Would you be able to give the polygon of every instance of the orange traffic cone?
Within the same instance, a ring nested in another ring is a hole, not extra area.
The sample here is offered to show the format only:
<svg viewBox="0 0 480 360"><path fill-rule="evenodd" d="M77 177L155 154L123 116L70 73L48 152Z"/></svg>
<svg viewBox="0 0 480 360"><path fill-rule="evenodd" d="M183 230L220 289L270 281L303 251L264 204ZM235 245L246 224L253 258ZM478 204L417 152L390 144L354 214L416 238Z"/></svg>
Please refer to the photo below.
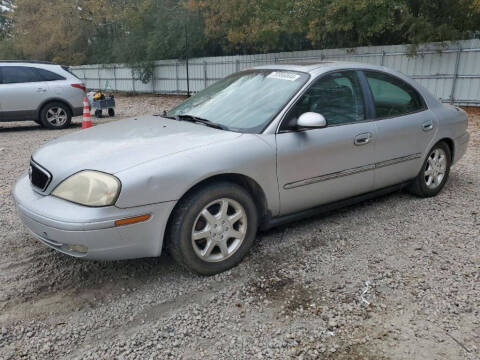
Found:
<svg viewBox="0 0 480 360"><path fill-rule="evenodd" d="M92 123L91 118L89 105L87 97L84 97L83 106L83 110L82 129L92 127Z"/></svg>

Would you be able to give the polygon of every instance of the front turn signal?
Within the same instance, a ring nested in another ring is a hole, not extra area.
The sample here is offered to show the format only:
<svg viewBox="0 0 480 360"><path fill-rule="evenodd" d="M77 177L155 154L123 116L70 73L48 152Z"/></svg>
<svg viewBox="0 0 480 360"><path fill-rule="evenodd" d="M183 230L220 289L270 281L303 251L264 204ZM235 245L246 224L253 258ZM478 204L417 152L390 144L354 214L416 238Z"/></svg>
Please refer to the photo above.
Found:
<svg viewBox="0 0 480 360"><path fill-rule="evenodd" d="M121 226L133 224L135 223L147 221L151 216L150 214L147 214L139 216L129 218L121 219L115 221L115 226Z"/></svg>

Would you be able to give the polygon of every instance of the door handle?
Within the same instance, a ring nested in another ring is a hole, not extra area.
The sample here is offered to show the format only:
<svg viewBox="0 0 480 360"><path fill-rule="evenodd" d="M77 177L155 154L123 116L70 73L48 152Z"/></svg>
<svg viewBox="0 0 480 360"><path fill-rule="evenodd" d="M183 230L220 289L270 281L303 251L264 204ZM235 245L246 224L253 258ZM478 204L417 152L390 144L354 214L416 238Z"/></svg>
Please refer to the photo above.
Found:
<svg viewBox="0 0 480 360"><path fill-rule="evenodd" d="M37 92L45 92L48 90L45 88L39 88L38 87Z"/></svg>
<svg viewBox="0 0 480 360"><path fill-rule="evenodd" d="M354 140L354 144L358 146L368 144L370 141L372 137L372 134L370 133L363 133L356 136L355 136Z"/></svg>
<svg viewBox="0 0 480 360"><path fill-rule="evenodd" d="M429 131L433 129L433 122L429 120L429 121L424 122L422 125L422 130L425 131Z"/></svg>

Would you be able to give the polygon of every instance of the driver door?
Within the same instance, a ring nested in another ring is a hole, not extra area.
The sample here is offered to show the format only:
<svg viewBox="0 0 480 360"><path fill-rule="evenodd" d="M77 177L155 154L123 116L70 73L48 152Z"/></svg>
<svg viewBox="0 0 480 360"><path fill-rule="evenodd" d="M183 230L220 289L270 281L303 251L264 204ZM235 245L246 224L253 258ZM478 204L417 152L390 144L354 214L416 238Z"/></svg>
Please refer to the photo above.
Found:
<svg viewBox="0 0 480 360"><path fill-rule="evenodd" d="M356 71L340 71L321 76L312 85L287 114L276 137L277 149L277 173L280 193L281 215L287 214L358 195L373 190L374 180L374 156L376 137L376 122L368 121L370 114L365 103L360 81ZM297 129L295 125L299 116L306 112L315 112L323 115L327 122L327 127L318 129Z"/></svg>

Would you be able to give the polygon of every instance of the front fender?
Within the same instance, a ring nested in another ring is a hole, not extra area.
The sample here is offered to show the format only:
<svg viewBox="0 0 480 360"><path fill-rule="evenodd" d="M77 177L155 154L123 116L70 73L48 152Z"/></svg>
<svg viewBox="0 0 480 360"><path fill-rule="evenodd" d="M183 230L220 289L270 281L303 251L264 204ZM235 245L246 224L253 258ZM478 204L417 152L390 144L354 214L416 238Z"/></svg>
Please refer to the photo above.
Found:
<svg viewBox="0 0 480 360"><path fill-rule="evenodd" d="M275 139L274 135L260 135L248 134L231 141L208 145L147 162L115 174L122 183L122 191L116 203L116 207L125 208L163 202L179 200L187 191L200 182L215 175L226 174L239 174L249 177L258 183L265 194L269 210L275 215L278 210L278 185L276 175L276 160Z"/></svg>

